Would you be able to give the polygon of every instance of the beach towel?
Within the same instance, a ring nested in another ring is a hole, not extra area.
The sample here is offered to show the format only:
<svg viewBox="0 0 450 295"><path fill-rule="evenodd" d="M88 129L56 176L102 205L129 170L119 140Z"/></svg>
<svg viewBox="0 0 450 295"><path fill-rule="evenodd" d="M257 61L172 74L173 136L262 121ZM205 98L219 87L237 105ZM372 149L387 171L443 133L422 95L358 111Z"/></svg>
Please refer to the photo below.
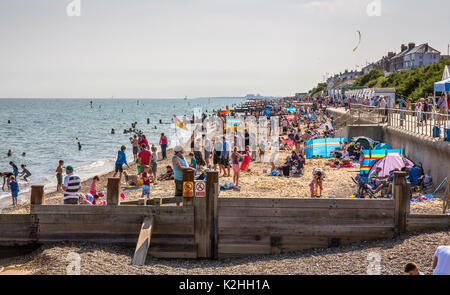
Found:
<svg viewBox="0 0 450 295"><path fill-rule="evenodd" d="M344 168L354 168L353 164L349 163L351 164L340 165L336 165L332 164L329 166L332 168L339 168L337 169Z"/></svg>
<svg viewBox="0 0 450 295"><path fill-rule="evenodd" d="M414 199L414 198L409 202L413 203L422 202L431 201L438 200L431 194L426 194L428 195L424 195Z"/></svg>

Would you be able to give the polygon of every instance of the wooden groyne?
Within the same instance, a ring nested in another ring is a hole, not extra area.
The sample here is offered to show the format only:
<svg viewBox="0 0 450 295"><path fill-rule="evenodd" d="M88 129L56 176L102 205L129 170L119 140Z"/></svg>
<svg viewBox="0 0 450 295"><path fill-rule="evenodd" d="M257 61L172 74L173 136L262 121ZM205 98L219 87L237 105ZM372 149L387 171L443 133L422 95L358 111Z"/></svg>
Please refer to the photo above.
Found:
<svg viewBox="0 0 450 295"><path fill-rule="evenodd" d="M102 243L126 245L136 248L132 263L138 265L144 264L147 257L172 258L207 258L212 259L260 254L273 254L319 247L331 247L368 240L392 238L405 232L433 229L446 229L450 227L450 215L425 215L409 213L409 185L406 181L404 172L395 172L394 200L314 199L246 198L218 198L218 172L208 172L206 186L206 196L197 197L186 189L183 198L168 197L161 206L159 202L136 204L129 202L120 203L118 186L110 196L118 204L103 206L45 205L44 193L32 189L32 201L30 214L0 214L0 249L32 246L65 241ZM191 177L185 176L184 183L193 183ZM118 181L111 179L109 185L117 185Z"/></svg>

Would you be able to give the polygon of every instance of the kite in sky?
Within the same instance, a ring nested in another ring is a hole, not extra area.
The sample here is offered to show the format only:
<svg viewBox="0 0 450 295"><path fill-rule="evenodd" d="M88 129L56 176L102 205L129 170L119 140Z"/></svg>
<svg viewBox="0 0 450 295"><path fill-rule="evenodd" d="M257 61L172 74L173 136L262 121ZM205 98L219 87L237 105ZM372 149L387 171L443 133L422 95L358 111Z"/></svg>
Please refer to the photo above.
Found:
<svg viewBox="0 0 450 295"><path fill-rule="evenodd" d="M358 48L361 42L361 33L358 29L357 34L358 32L358 42L357 46L353 49L353 53L354 51L355 53Z"/></svg>

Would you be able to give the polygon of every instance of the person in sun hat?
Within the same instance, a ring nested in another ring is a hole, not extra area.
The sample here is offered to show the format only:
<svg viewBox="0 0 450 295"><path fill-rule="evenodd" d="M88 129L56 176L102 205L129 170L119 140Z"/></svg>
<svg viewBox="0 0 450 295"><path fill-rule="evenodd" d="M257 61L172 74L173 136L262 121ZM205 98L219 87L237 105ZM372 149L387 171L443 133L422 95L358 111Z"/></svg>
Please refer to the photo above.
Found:
<svg viewBox="0 0 450 295"><path fill-rule="evenodd" d="M175 196L182 196L183 194L183 170L188 170L195 171L195 169L189 167L189 166L183 154L184 150L182 146L179 145L174 148L174 154L172 158L172 166L174 171L175 191Z"/></svg>
<svg viewBox="0 0 450 295"><path fill-rule="evenodd" d="M80 189L81 185L81 181L80 177L74 174L74 170L72 166L71 167L70 165L66 167L66 172L67 176L64 179L63 185L64 195L64 204L70 204L74 205L78 204L78 192Z"/></svg>

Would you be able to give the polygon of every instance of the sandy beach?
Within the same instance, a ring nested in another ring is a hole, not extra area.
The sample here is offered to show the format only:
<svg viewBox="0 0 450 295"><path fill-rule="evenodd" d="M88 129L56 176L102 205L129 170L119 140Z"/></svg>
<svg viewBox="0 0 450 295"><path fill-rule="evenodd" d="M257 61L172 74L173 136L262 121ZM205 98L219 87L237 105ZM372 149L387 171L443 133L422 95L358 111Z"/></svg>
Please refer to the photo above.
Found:
<svg viewBox="0 0 450 295"><path fill-rule="evenodd" d="M319 167L323 169L326 174L326 180L324 183L323 197L348 198L356 192L357 188L351 178L360 170L356 168L330 168L330 159L310 159L306 161L303 175L299 177L270 176L262 171L265 169L270 171L270 164L257 161L251 163L247 172L241 172L240 181L240 191L234 190L227 190L221 191L219 197L274 198L310 198L310 191L309 186L312 176L312 172L314 168ZM411 213L436 214L442 214L442 200L419 203L415 203L411 205ZM156 185L151 185L151 197L165 197L174 195L174 182L173 181L158 181ZM123 176L121 187L126 197L126 200L135 200L141 197L141 187L126 184ZM24 214L30 212L30 207L28 202L14 207L5 208L1 214ZM52 192L45 195L45 204L52 205L63 204L62 192ZM171 165L171 158L174 151L168 150L168 159L164 160L158 161L158 170L157 175L164 173L167 165ZM114 172L113 171L100 175L100 180L96 185L99 190L107 186L107 179L113 176ZM89 193L92 177L82 182L80 192L84 194ZM129 168L125 166L124 171L131 175L136 174L136 164L132 163ZM219 183L222 184L233 181L231 171L231 177L219 177ZM290 153L287 151L280 151L279 159L284 159Z"/></svg>

